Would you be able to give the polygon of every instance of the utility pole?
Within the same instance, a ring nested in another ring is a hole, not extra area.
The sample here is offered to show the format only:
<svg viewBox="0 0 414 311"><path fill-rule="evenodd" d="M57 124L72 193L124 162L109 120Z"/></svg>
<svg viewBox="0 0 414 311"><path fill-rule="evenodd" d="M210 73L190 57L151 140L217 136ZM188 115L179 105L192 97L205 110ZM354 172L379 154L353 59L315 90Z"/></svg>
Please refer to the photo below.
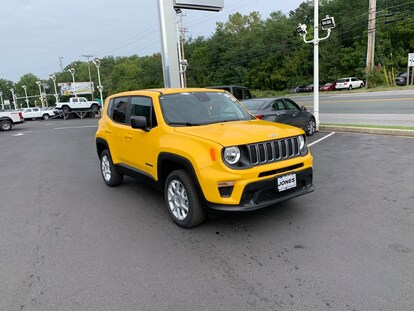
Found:
<svg viewBox="0 0 414 311"><path fill-rule="evenodd" d="M183 17L186 16L184 13L180 13L180 18L178 30L179 35L178 42L179 63L181 80L181 87L185 88L187 85L186 75L187 61L185 58L184 52L185 34L187 32L187 28L183 28Z"/></svg>
<svg viewBox="0 0 414 311"><path fill-rule="evenodd" d="M93 55L87 54L88 55L83 55L81 56L87 58L88 64L89 81L90 82L91 98L92 96L91 100L93 100L93 88L92 84L91 75L90 62L89 58L93 57Z"/></svg>
<svg viewBox="0 0 414 311"><path fill-rule="evenodd" d="M368 89L369 79L369 75L372 71L374 66L374 62L375 42L376 18L376 0L369 0L369 4L368 25L368 33L367 54L366 65L367 75L366 86Z"/></svg>
<svg viewBox="0 0 414 311"><path fill-rule="evenodd" d="M59 62L61 71L63 71L63 61L62 63L63 57L59 56Z"/></svg>

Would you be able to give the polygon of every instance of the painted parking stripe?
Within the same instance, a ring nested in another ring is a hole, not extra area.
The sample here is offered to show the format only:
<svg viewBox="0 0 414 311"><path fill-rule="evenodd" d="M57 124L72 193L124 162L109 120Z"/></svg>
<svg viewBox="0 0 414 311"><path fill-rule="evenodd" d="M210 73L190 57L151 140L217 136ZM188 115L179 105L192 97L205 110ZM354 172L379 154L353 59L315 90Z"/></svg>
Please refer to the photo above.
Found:
<svg viewBox="0 0 414 311"><path fill-rule="evenodd" d="M310 147L322 141L335 134L335 132L333 132L329 134L309 144L308 143L308 147Z"/></svg>

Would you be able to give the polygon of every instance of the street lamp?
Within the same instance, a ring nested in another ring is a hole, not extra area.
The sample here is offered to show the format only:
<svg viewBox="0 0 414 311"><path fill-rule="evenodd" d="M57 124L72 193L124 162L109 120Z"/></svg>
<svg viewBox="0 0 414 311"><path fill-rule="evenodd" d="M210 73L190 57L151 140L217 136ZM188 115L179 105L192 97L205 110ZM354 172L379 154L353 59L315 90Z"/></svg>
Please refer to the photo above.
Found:
<svg viewBox="0 0 414 311"><path fill-rule="evenodd" d="M1 103L2 110L4 110L3 94L3 93L4 92L0 91L0 95Z"/></svg>
<svg viewBox="0 0 414 311"><path fill-rule="evenodd" d="M56 105L59 101L59 98L57 90L56 81L56 77L55 75L51 75L50 74L49 79L52 79L53 80L55 93L54 95L55 97L55 103Z"/></svg>
<svg viewBox="0 0 414 311"><path fill-rule="evenodd" d="M74 68L70 68L69 70L68 68L68 73L69 71L72 76L73 82L73 92L75 96L76 97L77 97L76 90L75 76L75 72L76 72Z"/></svg>
<svg viewBox="0 0 414 311"><path fill-rule="evenodd" d="M314 43L314 82L313 86L314 90L314 114L316 121L316 130L319 130L319 66L319 42L326 39L330 36L331 31L335 26L335 22L333 17L326 16L326 18L322 19L321 24L322 29L327 31L327 35L323 38L319 38L319 0L314 0L314 40L306 40L307 30L307 26L304 24L299 24L296 28L296 32L301 36L302 36L305 43Z"/></svg>
<svg viewBox="0 0 414 311"><path fill-rule="evenodd" d="M27 107L28 109L29 107L29 101L27 93L27 89L26 85L23 85L22 88L24 89L25 95L25 100Z"/></svg>
<svg viewBox="0 0 414 311"><path fill-rule="evenodd" d="M11 91L13 100L14 106L16 110L18 109L17 106L17 100L15 96L14 89L12 88L9 90Z"/></svg>
<svg viewBox="0 0 414 311"><path fill-rule="evenodd" d="M41 88L42 82L40 81L36 81L37 86L38 84L40 97L42 107L43 109L44 105L43 96Z"/></svg>
<svg viewBox="0 0 414 311"><path fill-rule="evenodd" d="M97 88L100 93L100 97L101 105L102 109L104 107L103 96L102 91L103 93L103 86L101 85L100 70L99 70L101 62L100 61L98 58L95 58L93 61L97 69L98 77L98 84Z"/></svg>

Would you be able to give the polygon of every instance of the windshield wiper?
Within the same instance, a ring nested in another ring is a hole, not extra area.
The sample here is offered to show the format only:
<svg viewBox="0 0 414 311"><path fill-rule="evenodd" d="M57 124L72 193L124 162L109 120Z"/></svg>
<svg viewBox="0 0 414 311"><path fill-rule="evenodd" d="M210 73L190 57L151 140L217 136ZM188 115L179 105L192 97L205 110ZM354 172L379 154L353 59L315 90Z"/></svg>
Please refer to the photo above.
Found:
<svg viewBox="0 0 414 311"><path fill-rule="evenodd" d="M183 126L199 126L204 124L199 123L183 122L171 122L167 124L171 125L174 126L174 125Z"/></svg>

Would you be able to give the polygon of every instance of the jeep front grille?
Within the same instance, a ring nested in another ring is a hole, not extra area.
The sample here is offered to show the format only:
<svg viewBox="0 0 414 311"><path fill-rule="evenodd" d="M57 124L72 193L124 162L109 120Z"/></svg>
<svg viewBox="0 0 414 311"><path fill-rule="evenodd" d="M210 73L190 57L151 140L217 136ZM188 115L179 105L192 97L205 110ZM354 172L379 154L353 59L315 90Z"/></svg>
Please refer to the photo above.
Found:
<svg viewBox="0 0 414 311"><path fill-rule="evenodd" d="M250 163L253 165L259 165L295 157L300 156L299 141L297 137L289 138L271 141L261 143L251 144L247 146L250 158Z"/></svg>

